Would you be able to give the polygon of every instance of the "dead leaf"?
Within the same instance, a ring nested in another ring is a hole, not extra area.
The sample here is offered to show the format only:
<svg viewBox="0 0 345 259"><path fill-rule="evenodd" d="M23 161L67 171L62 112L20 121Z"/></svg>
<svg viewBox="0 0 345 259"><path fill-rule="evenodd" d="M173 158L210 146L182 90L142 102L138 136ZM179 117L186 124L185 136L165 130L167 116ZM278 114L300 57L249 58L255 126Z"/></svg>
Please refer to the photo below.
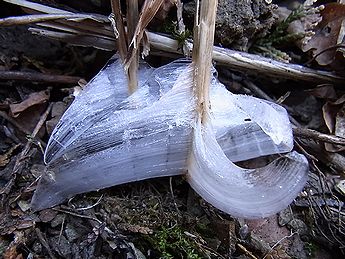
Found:
<svg viewBox="0 0 345 259"><path fill-rule="evenodd" d="M4 259L18 259L23 258L22 254L18 254L17 249L17 247L15 246L11 246L7 248L3 255L2 255Z"/></svg>
<svg viewBox="0 0 345 259"><path fill-rule="evenodd" d="M124 223L120 224L118 226L120 229L134 233L138 233L147 235L149 234L153 234L153 230L151 228L143 226L135 225Z"/></svg>
<svg viewBox="0 0 345 259"><path fill-rule="evenodd" d="M333 102L326 102L322 108L324 120L328 129L330 133L333 133L335 128L335 118L337 113L339 109L345 102L345 95L344 95L337 100Z"/></svg>
<svg viewBox="0 0 345 259"><path fill-rule="evenodd" d="M322 107L323 115L326 125L330 133L331 133L339 137L345 138L345 95L343 95L343 96L334 102L326 102L324 106ZM325 142L325 147L327 151L332 152L337 152L345 150L345 147L343 146L326 143Z"/></svg>
<svg viewBox="0 0 345 259"><path fill-rule="evenodd" d="M52 107L51 115L51 119L47 121L46 122L46 128L48 135L52 135L50 134L54 131L53 130L59 121L63 114L67 108L67 104L65 102L61 102L61 101L59 102L55 102Z"/></svg>
<svg viewBox="0 0 345 259"><path fill-rule="evenodd" d="M50 94L51 93L47 90L43 90L45 91L35 92L33 93L28 96L28 98L21 102L16 104L10 104L10 112L13 117L17 117L20 113L35 105L45 103L49 100Z"/></svg>
<svg viewBox="0 0 345 259"><path fill-rule="evenodd" d="M39 216L40 220L45 223L52 221L56 216L58 213L57 211L50 209L47 209L40 211Z"/></svg>
<svg viewBox="0 0 345 259"><path fill-rule="evenodd" d="M0 167L6 166L9 163L13 153L17 148L21 146L22 145L18 144L14 146L9 149L5 154L1 155L0 156Z"/></svg>
<svg viewBox="0 0 345 259"><path fill-rule="evenodd" d="M325 85L320 85L317 87L313 89L308 90L304 91L318 98L325 99L336 99L337 97L337 95L333 86L334 85L328 84L323 84Z"/></svg>
<svg viewBox="0 0 345 259"><path fill-rule="evenodd" d="M42 114L45 110L48 104L44 103L43 104L39 104L29 107L18 115L14 120L29 132L32 132L38 122L39 121ZM45 127L42 127L37 135L40 139L44 136L45 132ZM23 136L18 133L17 135L19 138L23 138ZM25 139L28 136L24 136Z"/></svg>
<svg viewBox="0 0 345 259"><path fill-rule="evenodd" d="M330 3L324 6L326 7L321 11L322 21L318 25L314 35L302 48L304 52L311 50L313 57L317 57L314 59L321 65L329 65L335 61L340 58L344 59L344 55L339 55L339 48L331 48L339 44L344 44L344 35L345 5L338 3ZM322 52L323 54L317 55Z"/></svg>

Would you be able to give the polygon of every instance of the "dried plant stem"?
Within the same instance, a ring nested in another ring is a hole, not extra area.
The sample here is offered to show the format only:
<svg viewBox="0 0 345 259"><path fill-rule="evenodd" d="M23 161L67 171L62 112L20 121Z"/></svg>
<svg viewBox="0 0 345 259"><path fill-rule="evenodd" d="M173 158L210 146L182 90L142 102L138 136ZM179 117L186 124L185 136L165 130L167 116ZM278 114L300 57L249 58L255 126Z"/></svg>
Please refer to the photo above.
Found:
<svg viewBox="0 0 345 259"><path fill-rule="evenodd" d="M117 29L118 35L117 44L117 48L122 61L124 62L127 55L128 44L127 41L127 36L125 30L120 4L119 0L111 0L111 4L112 12L114 16L113 19L114 19L116 24L116 28L113 30Z"/></svg>
<svg viewBox="0 0 345 259"><path fill-rule="evenodd" d="M251 74L256 74L275 77L276 78L288 79L296 81L309 82L315 82L319 83L326 82L330 82L336 84L343 84L345 78L341 76L329 72L312 69L299 65L291 64L277 61L257 55L218 47L213 47L213 60L222 65L237 71L242 71ZM150 45L155 49L172 53L182 54L178 49L178 42L168 37L149 32L148 34ZM191 47L193 43L186 43Z"/></svg>
<svg viewBox="0 0 345 259"><path fill-rule="evenodd" d="M42 82L46 83L67 84L77 84L78 82L81 78L79 77L74 76L58 75L53 75L45 74L37 72L34 73L32 72L10 71L0 71L0 80L12 80L25 81Z"/></svg>
<svg viewBox="0 0 345 259"><path fill-rule="evenodd" d="M0 19L0 26L7 26L22 25L46 21L63 19L68 20L76 20L89 19L93 19L97 20L98 19L94 16L87 14L69 13L67 14L41 14L29 15L13 17L9 17Z"/></svg>
<svg viewBox="0 0 345 259"><path fill-rule="evenodd" d="M247 53L226 49L219 47L213 47L213 60L217 61L219 65L222 65L234 70L252 74L305 82L324 83L343 84L345 77L328 72L311 69L303 66L275 61L271 59ZM87 34L83 28L87 25L82 21L77 23L68 21L64 22L65 28L72 27L76 32L72 32L64 30L52 30L32 28L30 30L34 33L48 37L68 42L76 45L91 46L107 50L115 50L114 36L105 37L101 35L111 32L109 24L102 24L92 20L94 26L87 26ZM160 51L182 55L177 41L165 36L148 32L147 35L152 48ZM3 0L38 12L53 14L70 14L71 12L47 6L40 4L22 0ZM117 25L119 25L118 21L122 16L117 14L114 10L116 3L119 7L119 0L113 0L111 1ZM186 46L191 50L193 44L190 42L186 42ZM150 13L154 13L159 9L155 8L151 8ZM149 20L148 18L141 27L145 28ZM61 25L61 22L54 21L54 24ZM122 31L118 29L120 36ZM162 0L157 1L161 3Z"/></svg>
<svg viewBox="0 0 345 259"><path fill-rule="evenodd" d="M193 51L194 73L194 86L197 90L198 106L197 108L203 122L206 118L205 115L207 114L209 107L209 92L211 76L211 72L212 58L214 38L215 24L216 15L218 0L203 0L201 3L200 16L196 15L196 18L194 28L194 44ZM198 7L197 10L198 13Z"/></svg>
<svg viewBox="0 0 345 259"><path fill-rule="evenodd" d="M128 42L131 42L134 36L136 27L138 23L139 18L138 1L136 0L127 0L127 15L126 13L127 21L127 27L128 31L127 35L128 39ZM137 80L137 73L139 65L139 51L140 50L136 49L134 50L133 59L131 63L130 63L127 71L128 81L128 90L129 94L131 94L135 92L137 88L138 81Z"/></svg>
<svg viewBox="0 0 345 259"><path fill-rule="evenodd" d="M341 145L345 145L345 139L334 135L325 134L314 130L302 128L295 128L294 127L293 132L296 137L307 138L309 138L324 142Z"/></svg>

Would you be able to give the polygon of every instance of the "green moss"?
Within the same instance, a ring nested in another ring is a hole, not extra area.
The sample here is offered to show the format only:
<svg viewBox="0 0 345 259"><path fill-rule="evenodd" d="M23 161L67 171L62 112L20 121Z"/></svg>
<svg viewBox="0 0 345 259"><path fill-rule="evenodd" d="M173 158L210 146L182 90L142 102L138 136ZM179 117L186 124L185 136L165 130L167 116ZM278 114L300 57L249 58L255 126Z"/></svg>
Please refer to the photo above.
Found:
<svg viewBox="0 0 345 259"><path fill-rule="evenodd" d="M163 31L167 33L171 34L174 39L177 40L179 49L184 45L187 40L192 38L192 32L186 28L185 31L180 32L178 29L178 26L176 21L169 21L163 24Z"/></svg>
<svg viewBox="0 0 345 259"><path fill-rule="evenodd" d="M282 61L289 61L290 59L287 53L280 50L279 49L290 44L302 39L308 35L308 32L298 33L289 33L288 28L291 23L304 17L308 15L313 14L320 10L311 6L306 6L302 4L291 12L289 16L284 20L278 23L273 29L273 30L264 37L257 40L250 50L251 52L259 54L275 59Z"/></svg>
<svg viewBox="0 0 345 259"><path fill-rule="evenodd" d="M161 254L160 258L170 259L171 258L186 258L193 259L202 258L198 250L198 247L194 240L187 236L183 230L179 226L175 226L170 228L163 227L159 230L152 236L147 236L148 240L154 249L155 249Z"/></svg>
<svg viewBox="0 0 345 259"><path fill-rule="evenodd" d="M319 248L318 247L315 243L311 242L307 242L303 245L305 245L305 249L309 258L314 258L316 252Z"/></svg>

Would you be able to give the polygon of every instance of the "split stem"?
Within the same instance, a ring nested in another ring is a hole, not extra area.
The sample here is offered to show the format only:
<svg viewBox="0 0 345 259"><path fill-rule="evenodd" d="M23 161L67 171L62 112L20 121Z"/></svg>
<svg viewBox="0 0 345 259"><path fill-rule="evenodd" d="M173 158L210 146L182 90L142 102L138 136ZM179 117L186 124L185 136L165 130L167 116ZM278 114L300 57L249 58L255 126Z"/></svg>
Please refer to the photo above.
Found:
<svg viewBox="0 0 345 259"><path fill-rule="evenodd" d="M209 108L209 92L211 77L211 71L213 47L214 41L215 23L218 0L205 0L201 1L200 10L200 15L198 15L199 4L199 0L197 0L197 6L194 30L193 63L194 61L194 86L197 91L197 95L198 101L197 106L197 110L203 122L205 121Z"/></svg>
<svg viewBox="0 0 345 259"><path fill-rule="evenodd" d="M138 23L139 18L138 1L136 0L127 0L127 13L126 15L127 19L128 37L128 42L131 42L135 34L136 27ZM128 68L127 72L128 82L128 90L129 94L131 94L135 92L137 88L138 82L137 78L137 74L139 63L139 50L135 49L134 57Z"/></svg>

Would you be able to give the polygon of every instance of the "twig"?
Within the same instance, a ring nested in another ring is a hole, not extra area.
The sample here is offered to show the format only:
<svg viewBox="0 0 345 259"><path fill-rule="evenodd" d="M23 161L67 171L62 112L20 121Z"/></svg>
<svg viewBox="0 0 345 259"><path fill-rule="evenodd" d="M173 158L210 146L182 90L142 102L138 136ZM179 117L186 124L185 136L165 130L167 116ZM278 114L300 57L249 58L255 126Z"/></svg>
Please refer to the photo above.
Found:
<svg viewBox="0 0 345 259"><path fill-rule="evenodd" d="M15 181L18 174L20 174L21 170L23 169L24 165L23 161L25 161L25 159L31 147L32 143L33 142L28 140L25 146L20 154L17 158L14 167L13 167L11 179L7 183L0 191L0 194L6 194L8 195ZM42 114L31 135L32 138L35 138L37 134L46 120L47 117L52 107L52 103L51 103L43 114ZM3 196L3 202L5 197L6 196Z"/></svg>
<svg viewBox="0 0 345 259"><path fill-rule="evenodd" d="M95 201L97 202L89 206L81 208L76 208L77 211L83 211L88 210L92 208L93 208L99 204L100 204L101 201L103 197L103 193L97 201Z"/></svg>
<svg viewBox="0 0 345 259"><path fill-rule="evenodd" d="M83 14L72 13L68 14L41 14L29 15L13 17L9 17L0 19L0 26L9 26L22 25L46 21L63 19L68 20L76 20L74 21L85 19L93 19L97 20L95 16L87 14ZM101 18L103 18L102 15Z"/></svg>
<svg viewBox="0 0 345 259"><path fill-rule="evenodd" d="M10 71L0 71L0 80L12 80L25 81L29 81L59 84L77 84L78 82L81 78L79 77L74 76L58 75L52 75L36 72L32 72Z"/></svg>
<svg viewBox="0 0 345 259"><path fill-rule="evenodd" d="M77 217L91 220L95 221L100 224L103 224L101 223L103 222L98 219L97 218L85 215L83 215L76 213L66 210L54 208L52 208L52 210L60 212L71 215Z"/></svg>
<svg viewBox="0 0 345 259"><path fill-rule="evenodd" d="M173 202L176 210L178 214L179 216L180 214L180 212L177 205L174 194L173 190L172 181L172 177L170 177L169 180L170 191L172 196Z"/></svg>
<svg viewBox="0 0 345 259"><path fill-rule="evenodd" d="M241 250L248 256L253 259L258 259L253 253L249 251L242 245L238 243L237 244L237 245L240 249Z"/></svg>
<svg viewBox="0 0 345 259"><path fill-rule="evenodd" d="M318 159L314 156L308 153L300 143L296 140L294 140L294 143L295 145L299 150L300 151L310 160L314 161L318 161Z"/></svg>
<svg viewBox="0 0 345 259"><path fill-rule="evenodd" d="M278 78L290 79L296 81L324 83L325 82L331 82L335 84L343 84L345 77L328 72L316 70L298 65L275 61L271 59L252 54L217 47L213 47L213 59L220 64L228 67L234 70L257 75L272 76ZM56 32L45 30L31 29L36 33L81 45L90 45L104 49L110 50L114 50L114 45L115 37L112 39L99 38L99 34L112 31L109 24L100 24L94 21L87 21L97 23L98 26L89 26L87 31L95 34L93 38L89 36L85 37L82 35L74 35L70 33ZM172 53L181 54L178 48L178 42L168 37L148 32L147 34L151 46L155 49ZM40 4L22 0L6 0L4 1L23 6L42 13L72 13L67 11L50 7ZM192 42L185 42L191 50L192 48ZM83 42L86 37L87 43ZM72 25L76 26L75 21ZM82 21L79 26L84 24ZM118 0L112 0L116 2Z"/></svg>
<svg viewBox="0 0 345 259"><path fill-rule="evenodd" d="M244 80L243 83L257 96L263 99L265 99L272 102L275 102L275 99L272 98L261 89L252 82L248 80Z"/></svg>
<svg viewBox="0 0 345 259"><path fill-rule="evenodd" d="M40 242L47 251L50 257L50 258L54 259L56 258L53 254L48 243L44 237L42 233L39 228L35 228L35 231Z"/></svg>
<svg viewBox="0 0 345 259"><path fill-rule="evenodd" d="M66 210L56 208L52 208L53 210L67 214L77 217L86 219L90 220L94 222L96 222L100 225L104 224L103 223L103 222L95 217L90 216L86 215L83 215ZM107 227L105 227L104 230L108 233L112 235L116 235L115 234L112 230Z"/></svg>
<svg viewBox="0 0 345 259"><path fill-rule="evenodd" d="M338 137L338 136L321 133L315 130L308 129L302 128L295 128L294 127L293 132L296 137L307 138L315 139L316 140L334 144L343 145L345 146L345 138Z"/></svg>
<svg viewBox="0 0 345 259"><path fill-rule="evenodd" d="M58 242L60 245L60 242L62 234L64 227L66 215L63 215L63 219L60 230L59 235Z"/></svg>
<svg viewBox="0 0 345 259"><path fill-rule="evenodd" d="M269 252L268 251L262 259L265 259L269 254L271 252L273 251L275 247L276 247L283 241L288 238L290 238L294 235L298 233L296 232L291 232L291 234L287 236L285 236L279 240L271 247Z"/></svg>
<svg viewBox="0 0 345 259"><path fill-rule="evenodd" d="M272 76L278 78L290 79L295 81L314 82L331 82L339 84L344 83L344 78L329 72L316 70L298 65L280 62L257 55L252 54L218 47L213 47L213 60L217 61L219 65L223 65L232 69L235 70L258 75ZM153 33L148 33L150 43L152 47L161 50L174 53L180 53L178 50L178 42L167 37ZM192 43L186 43L191 46L192 46Z"/></svg>

